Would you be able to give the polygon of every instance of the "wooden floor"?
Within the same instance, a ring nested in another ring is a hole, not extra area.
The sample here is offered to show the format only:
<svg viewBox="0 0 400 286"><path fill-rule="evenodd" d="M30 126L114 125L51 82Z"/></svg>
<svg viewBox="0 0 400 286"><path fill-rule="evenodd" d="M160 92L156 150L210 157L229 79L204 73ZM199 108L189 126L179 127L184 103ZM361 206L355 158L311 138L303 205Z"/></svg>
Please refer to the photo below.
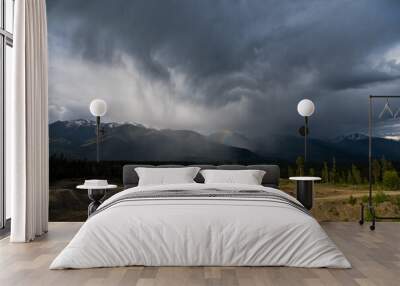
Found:
<svg viewBox="0 0 400 286"><path fill-rule="evenodd" d="M0 241L0 286L35 285L71 286L80 285L138 285L142 286L159 285L175 286L184 285L257 285L344 285L400 285L400 223L387 222L378 224L375 232L369 231L368 226L360 226L355 223L339 223L322 223L324 228L351 262L354 268L348 270L334 269L311 269L280 267L133 267L78 270L48 270L48 266L81 226L81 223L50 223L50 229L47 235L29 244L10 244L7 237Z"/></svg>

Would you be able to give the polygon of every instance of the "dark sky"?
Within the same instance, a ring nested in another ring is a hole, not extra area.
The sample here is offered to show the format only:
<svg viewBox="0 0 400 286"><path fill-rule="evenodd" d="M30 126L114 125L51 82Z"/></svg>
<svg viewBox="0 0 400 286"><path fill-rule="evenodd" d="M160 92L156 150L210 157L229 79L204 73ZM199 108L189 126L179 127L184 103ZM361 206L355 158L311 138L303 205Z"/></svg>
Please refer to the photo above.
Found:
<svg viewBox="0 0 400 286"><path fill-rule="evenodd" d="M106 121L133 121L157 128L191 129L206 133L224 129L235 130L248 135L287 133L295 133L302 120L296 110L297 102L303 98L313 99L317 110L311 119L314 136L329 137L364 128L367 121L367 95L372 93L389 94L400 93L400 1L349 1L215 0L112 0L47 0L50 59L50 120L91 118L87 107L93 98L104 98L110 106Z"/></svg>

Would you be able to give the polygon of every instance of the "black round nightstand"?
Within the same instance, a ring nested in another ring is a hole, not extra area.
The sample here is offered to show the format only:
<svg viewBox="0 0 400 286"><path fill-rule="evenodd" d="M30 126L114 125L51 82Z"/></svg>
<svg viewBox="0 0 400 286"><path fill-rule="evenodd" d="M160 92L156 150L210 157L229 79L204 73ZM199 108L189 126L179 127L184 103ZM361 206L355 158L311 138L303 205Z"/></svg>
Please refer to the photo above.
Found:
<svg viewBox="0 0 400 286"><path fill-rule="evenodd" d="M318 181L322 179L319 177L314 177L301 176L297 177L290 177L289 179L297 182L297 189L296 194L297 200L303 204L303 206L309 210L311 210L313 206L313 189L314 181Z"/></svg>

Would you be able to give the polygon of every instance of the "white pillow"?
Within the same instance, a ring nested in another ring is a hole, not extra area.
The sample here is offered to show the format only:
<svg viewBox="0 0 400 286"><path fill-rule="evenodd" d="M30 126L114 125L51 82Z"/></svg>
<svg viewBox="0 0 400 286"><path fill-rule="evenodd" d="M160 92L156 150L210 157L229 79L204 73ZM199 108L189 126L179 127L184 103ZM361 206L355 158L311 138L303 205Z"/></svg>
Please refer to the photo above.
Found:
<svg viewBox="0 0 400 286"><path fill-rule="evenodd" d="M261 170L223 170L205 169L200 172L204 178L206 184L211 183L222 183L237 184L260 185L262 184L262 180L266 172Z"/></svg>
<svg viewBox="0 0 400 286"><path fill-rule="evenodd" d="M134 169L138 175L139 179L138 186L153 185L178 184L190 183L194 183L194 179L199 172L200 168L196 167L190 167L168 168L154 168L138 167Z"/></svg>

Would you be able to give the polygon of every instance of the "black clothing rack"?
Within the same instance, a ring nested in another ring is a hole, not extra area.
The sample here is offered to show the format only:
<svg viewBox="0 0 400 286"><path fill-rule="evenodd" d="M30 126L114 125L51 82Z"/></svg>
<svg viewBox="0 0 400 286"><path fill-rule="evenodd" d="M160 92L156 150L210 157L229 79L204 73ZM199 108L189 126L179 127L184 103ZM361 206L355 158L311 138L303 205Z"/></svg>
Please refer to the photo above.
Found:
<svg viewBox="0 0 400 286"><path fill-rule="evenodd" d="M371 231L375 229L376 220L395 220L400 219L400 217L382 217L377 215L376 212L375 207L372 202L372 128L373 123L372 104L374 99L384 99L388 100L390 98L400 98L400 95L370 95L369 98L369 149L368 153L369 159L369 189L368 204L364 206L364 203L361 203L361 217L359 222L361 226L364 222L364 210L366 207L372 217L372 223L370 226Z"/></svg>

